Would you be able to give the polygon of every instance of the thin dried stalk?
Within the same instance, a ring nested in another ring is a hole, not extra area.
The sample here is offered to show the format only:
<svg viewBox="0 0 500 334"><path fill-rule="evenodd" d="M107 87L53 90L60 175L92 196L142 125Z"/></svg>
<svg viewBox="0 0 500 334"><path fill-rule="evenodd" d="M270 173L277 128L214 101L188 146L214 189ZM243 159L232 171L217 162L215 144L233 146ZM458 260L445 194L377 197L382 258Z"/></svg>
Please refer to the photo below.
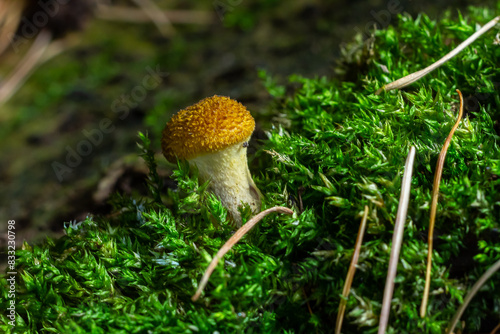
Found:
<svg viewBox="0 0 500 334"><path fill-rule="evenodd" d="M364 212L361 223L359 228L354 251L344 286L337 316L335 333L340 334L348 296L349 296L350 290L356 269L356 266L358 262L360 251L361 246L366 226L367 219L369 210L367 205L364 208Z"/></svg>
<svg viewBox="0 0 500 334"><path fill-rule="evenodd" d="M150 22L151 18L142 10L124 6L112 5L114 6L102 5L98 5L97 8L96 15L99 19L117 21L124 21L138 23L143 23ZM214 15L208 11L184 10L170 10L162 12L172 24L208 24L212 23L214 19Z"/></svg>
<svg viewBox="0 0 500 334"><path fill-rule="evenodd" d="M426 314L430 285L430 281L432 260L433 240L433 236L439 191L441 177L442 175L443 167L447 151L454 133L458 126L462 117L463 111L463 98L461 92L457 89L457 93L459 94L460 102L460 109L457 121L451 130L443 146L438 158L433 185L432 199L430 215L430 219L428 237L428 250L427 263L425 287L420 311L420 315L423 319Z"/></svg>
<svg viewBox="0 0 500 334"><path fill-rule="evenodd" d="M389 90L402 88L418 80L439 67L455 56L482 35L497 24L500 20L500 16L497 16L486 24L480 29L475 33L468 38L454 49L439 60L431 65L423 69L408 75L395 81L383 86L374 93L377 95L384 91L389 91Z"/></svg>
<svg viewBox="0 0 500 334"><path fill-rule="evenodd" d="M233 246L261 220L270 213L277 212L292 215L294 210L284 207L274 207L269 209L268 209L261 212L248 221L247 223L238 229L220 249L212 260L205 272L199 284L198 288L196 292L192 297L192 301L196 301L200 297L201 293L205 287L212 273L216 267L219 261Z"/></svg>
<svg viewBox="0 0 500 334"><path fill-rule="evenodd" d="M26 80L34 70L42 61L45 53L52 39L52 34L46 30L42 30L39 34L26 55L18 64L6 80L0 84L0 105L6 102L19 88Z"/></svg>
<svg viewBox="0 0 500 334"><path fill-rule="evenodd" d="M413 166L415 154L415 147L412 145L406 160L399 203L394 230L393 234L392 245L388 270L384 292L383 301L378 332L380 334L384 334L386 330L389 318L391 302L394 289L394 282L396 275L400 252L402 243L405 224L407 216L407 211L409 203Z"/></svg>
<svg viewBox="0 0 500 334"><path fill-rule="evenodd" d="M451 334L453 331L461 316L465 310L472 299L479 290L494 273L500 270L500 259L490 267L479 279L473 286L465 298L463 304L459 308L454 316L450 322L448 326L447 334ZM499 329L500 325L494 329L492 333Z"/></svg>
<svg viewBox="0 0 500 334"><path fill-rule="evenodd" d="M166 36L170 36L175 30L172 24L168 18L153 1L149 0L133 0L151 19L154 24L155 24L162 35Z"/></svg>

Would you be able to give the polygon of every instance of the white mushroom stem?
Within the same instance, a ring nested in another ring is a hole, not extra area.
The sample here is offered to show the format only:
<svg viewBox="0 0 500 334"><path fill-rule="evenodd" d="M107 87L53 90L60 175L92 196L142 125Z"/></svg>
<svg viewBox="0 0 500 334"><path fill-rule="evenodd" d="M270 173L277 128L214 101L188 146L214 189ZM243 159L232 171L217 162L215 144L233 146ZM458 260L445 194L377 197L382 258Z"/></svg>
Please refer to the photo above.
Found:
<svg viewBox="0 0 500 334"><path fill-rule="evenodd" d="M209 188L221 201L228 211L235 223L237 227L241 227L242 221L238 208L244 204L247 203L253 213L259 213L261 204L261 194L251 177L247 162L247 149L245 143L238 143L216 152L202 155L188 160L191 165L196 165L198 169L200 182L204 182L210 179Z"/></svg>

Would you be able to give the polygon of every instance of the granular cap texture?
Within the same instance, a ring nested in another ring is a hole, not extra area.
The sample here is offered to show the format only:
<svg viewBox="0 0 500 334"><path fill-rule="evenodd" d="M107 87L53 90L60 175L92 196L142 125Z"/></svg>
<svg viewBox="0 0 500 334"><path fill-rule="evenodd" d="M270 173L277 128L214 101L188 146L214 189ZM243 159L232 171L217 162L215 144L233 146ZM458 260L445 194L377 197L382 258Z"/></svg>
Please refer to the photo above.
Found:
<svg viewBox="0 0 500 334"><path fill-rule="evenodd" d="M187 160L203 154L215 152L235 144L243 142L250 137L255 127L255 122L249 111L240 103L227 97L214 95L216 96L206 98L193 105L182 110L172 117L163 130L162 141L162 148L164 156L171 162L175 162L177 158Z"/></svg>

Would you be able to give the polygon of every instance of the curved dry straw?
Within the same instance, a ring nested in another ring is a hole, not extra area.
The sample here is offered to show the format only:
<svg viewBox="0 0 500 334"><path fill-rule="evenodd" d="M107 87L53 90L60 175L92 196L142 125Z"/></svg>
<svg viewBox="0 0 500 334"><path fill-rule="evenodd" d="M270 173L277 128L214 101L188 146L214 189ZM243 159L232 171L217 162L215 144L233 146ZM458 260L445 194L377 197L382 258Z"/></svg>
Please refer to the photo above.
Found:
<svg viewBox="0 0 500 334"><path fill-rule="evenodd" d="M465 298L462 304L450 322L448 326L447 334L453 333L453 331L461 316L472 299L478 291L491 276L496 272L500 270L500 259L490 267L479 279L473 286ZM494 334L500 327L500 324L490 333Z"/></svg>
<svg viewBox="0 0 500 334"><path fill-rule="evenodd" d="M499 329L500 331L500 324L498 324L491 332L490 334L496 334Z"/></svg>
<svg viewBox="0 0 500 334"><path fill-rule="evenodd" d="M355 273L364 234L369 210L367 205L366 207L365 205L363 217L359 228L354 251L344 286L337 316L335 333L340 334L344 315L346 307L347 300Z"/></svg>
<svg viewBox="0 0 500 334"><path fill-rule="evenodd" d="M454 133L458 126L462 117L463 111L463 98L461 92L457 89L457 93L459 94L460 102L460 109L457 121L451 130L443 146L438 158L433 185L432 199L430 215L430 219L428 237L428 250L426 274L426 279L424 292L420 311L420 315L423 319L426 314L430 285L431 268L432 262L433 238L433 234L435 223L435 218L436 214L440 183L445 159L447 151Z"/></svg>
<svg viewBox="0 0 500 334"><path fill-rule="evenodd" d="M420 79L431 72L439 67L455 56L482 35L497 24L500 20L500 16L497 16L486 24L480 29L451 51L436 62L425 68L416 72L410 74L404 77L383 86L374 93L377 95L384 91L402 88Z"/></svg>
<svg viewBox="0 0 500 334"><path fill-rule="evenodd" d="M274 207L269 209L268 209L261 212L248 221L247 223L237 230L221 248L214 257L205 272L199 284L198 288L196 292L192 297L192 301L196 301L200 297L201 293L207 284L210 277L217 265L219 261L241 238L247 233L261 220L270 213L277 212L292 215L294 210L284 207Z"/></svg>

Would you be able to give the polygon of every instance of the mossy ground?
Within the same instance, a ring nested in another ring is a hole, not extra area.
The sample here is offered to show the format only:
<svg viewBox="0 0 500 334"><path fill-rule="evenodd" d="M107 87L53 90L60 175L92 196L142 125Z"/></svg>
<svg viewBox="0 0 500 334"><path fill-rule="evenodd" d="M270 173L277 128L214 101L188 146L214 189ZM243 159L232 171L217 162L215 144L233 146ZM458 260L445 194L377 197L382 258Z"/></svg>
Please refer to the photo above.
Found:
<svg viewBox="0 0 500 334"><path fill-rule="evenodd" d="M201 300L194 304L190 299L208 262L233 231L224 208L197 180L186 164L179 163L171 177L177 184L164 193L148 138L139 137L140 151L150 168L147 198L115 195L111 201L113 214L67 223L65 237L47 240L43 245L25 245L17 254L17 305L16 332L135 333L215 333L240 332L251 333L331 333L364 205L370 208L368 227L347 307L344 333L376 333L405 158L412 144L417 150L410 205L390 318L390 333L442 333L469 288L485 270L500 258L500 151L499 45L494 44L497 29L478 40L450 62L404 90L375 95L374 91L387 83L432 63L474 32L477 24L484 24L495 16L495 10L472 8L462 17L434 22L423 14L415 18L400 15L392 27L374 32L369 42L353 42L345 53L351 55L337 68L341 79L290 77L290 84L280 86L264 73L260 73L274 99L267 111L275 117L265 139L251 144L259 150L250 160L254 178L264 197L263 208L279 205L294 208L295 216L269 216L226 256L215 271ZM457 116L458 101L455 89L460 89L466 97L465 117L455 134L445 162L438 209L430 302L427 318L420 319L418 312L423 291L430 201L436 158ZM466 334L490 330L500 322L500 288L497 275L477 295L463 316ZM3 277L0 294L2 313L7 307L7 288ZM1 313L0 329L10 332L7 317Z"/></svg>

